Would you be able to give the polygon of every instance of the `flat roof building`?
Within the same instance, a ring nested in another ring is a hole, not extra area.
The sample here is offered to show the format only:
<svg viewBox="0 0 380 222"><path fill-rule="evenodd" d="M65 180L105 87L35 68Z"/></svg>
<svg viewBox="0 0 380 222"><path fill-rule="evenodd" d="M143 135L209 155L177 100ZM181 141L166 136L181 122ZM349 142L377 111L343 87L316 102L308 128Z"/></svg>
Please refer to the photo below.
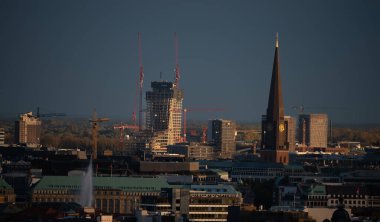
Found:
<svg viewBox="0 0 380 222"><path fill-rule="evenodd" d="M208 124L208 142L215 144L214 152L216 158L232 159L236 152L236 145L235 141L236 133L236 124L230 120L217 119L215 120L210 120Z"/></svg>
<svg viewBox="0 0 380 222"><path fill-rule="evenodd" d="M327 114L300 114L298 121L298 142L304 146L313 147L327 147L328 133L328 118Z"/></svg>
<svg viewBox="0 0 380 222"><path fill-rule="evenodd" d="M40 143L41 125L41 121L38 117L34 116L33 116L32 112L27 112L29 113L21 114L18 119L15 123L15 143L25 145L29 147L39 147Z"/></svg>

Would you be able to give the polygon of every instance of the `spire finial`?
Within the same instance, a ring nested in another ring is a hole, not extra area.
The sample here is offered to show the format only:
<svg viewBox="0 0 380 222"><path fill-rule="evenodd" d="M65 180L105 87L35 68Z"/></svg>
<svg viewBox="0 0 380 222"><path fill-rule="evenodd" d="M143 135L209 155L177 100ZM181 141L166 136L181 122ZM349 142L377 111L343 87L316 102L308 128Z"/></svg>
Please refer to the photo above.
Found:
<svg viewBox="0 0 380 222"><path fill-rule="evenodd" d="M278 40L278 32L276 32L276 45L275 45L277 49L279 47Z"/></svg>

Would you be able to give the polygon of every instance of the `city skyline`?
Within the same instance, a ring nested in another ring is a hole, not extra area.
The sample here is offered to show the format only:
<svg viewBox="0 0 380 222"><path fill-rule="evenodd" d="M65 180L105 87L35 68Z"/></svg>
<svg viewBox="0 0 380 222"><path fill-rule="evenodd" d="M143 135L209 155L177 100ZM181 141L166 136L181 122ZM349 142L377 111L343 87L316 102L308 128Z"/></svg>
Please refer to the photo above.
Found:
<svg viewBox="0 0 380 222"><path fill-rule="evenodd" d="M141 31L144 71L144 92L148 90L151 81L160 80L160 71L164 80L174 81L175 58L173 33L177 31L179 42L179 61L181 73L180 86L184 91L184 108L198 107L225 108L223 113L192 113L189 118L207 120L213 118L233 119L239 121L258 122L266 109L271 74L275 33L279 31L280 58L285 114L293 116L297 112L291 107L305 105L305 113L327 113L333 122L346 123L380 123L380 106L377 102L377 84L380 79L377 68L380 32L377 27L380 22L380 3L373 1L336 1L327 3L295 1L291 3L272 1L262 3L250 1L206 1L180 2L170 1L114 2L86 1L76 2L40 1L36 2L18 1L0 1L0 49L0 70L2 80L0 84L0 97L2 101L0 117L17 117L18 113L34 111L38 105L45 112L63 112L71 116L89 117L94 106L103 115L131 120L139 71L137 41L137 33Z"/></svg>

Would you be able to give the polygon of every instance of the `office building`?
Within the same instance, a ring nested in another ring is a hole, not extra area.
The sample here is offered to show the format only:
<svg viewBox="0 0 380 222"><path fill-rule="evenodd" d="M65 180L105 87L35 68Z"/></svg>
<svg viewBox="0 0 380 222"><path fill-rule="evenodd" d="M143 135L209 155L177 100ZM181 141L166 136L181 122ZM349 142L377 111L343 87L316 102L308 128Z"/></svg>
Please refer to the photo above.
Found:
<svg viewBox="0 0 380 222"><path fill-rule="evenodd" d="M273 67L268 104L266 115L263 116L262 121L262 148L260 152L261 158L266 161L282 163L287 164L289 161L289 148L286 139L285 126L284 109L283 102L282 89L280 75L279 59L278 46L278 38L276 38L276 43L274 60Z"/></svg>
<svg viewBox="0 0 380 222"><path fill-rule="evenodd" d="M5 132L4 128L0 128L0 145L4 145L5 143Z"/></svg>
<svg viewBox="0 0 380 222"><path fill-rule="evenodd" d="M227 221L228 213L228 208L232 206L239 206L243 203L241 193L237 191L230 185L191 185L189 192L188 221L221 221L219 222Z"/></svg>
<svg viewBox="0 0 380 222"><path fill-rule="evenodd" d="M183 96L183 91L177 87L171 82L160 81L162 82L151 82L152 91L146 92L147 111L146 116L146 126L147 130L151 130L156 133L157 141L161 146L171 145L177 143L181 141L182 108Z"/></svg>
<svg viewBox="0 0 380 222"><path fill-rule="evenodd" d="M301 145L311 147L327 147L328 133L328 119L327 114L300 114L298 122L298 141Z"/></svg>
<svg viewBox="0 0 380 222"><path fill-rule="evenodd" d="M175 213L177 215L185 215L191 221L227 221L228 211L228 206L239 206L242 202L242 194L229 185L169 185L164 177L93 177L93 206L108 214L135 214L137 209L145 210L159 214ZM81 184L83 177L77 176L44 176L35 186L32 193L32 203L79 202L80 196Z"/></svg>
<svg viewBox="0 0 380 222"><path fill-rule="evenodd" d="M285 118L284 124L285 126L285 132L286 142L290 151L292 152L295 151L296 141L296 120L294 117L288 116L283 117Z"/></svg>
<svg viewBox="0 0 380 222"><path fill-rule="evenodd" d="M229 120L218 119L216 120L210 120L208 124L208 142L213 143L215 146L214 153L215 151L215 157L219 158L228 159L232 159L236 151L236 145L235 141L236 133L236 125L233 121Z"/></svg>
<svg viewBox="0 0 380 222"><path fill-rule="evenodd" d="M25 145L29 147L39 147L40 143L41 125L41 121L38 117L34 116L33 116L32 112L27 112L29 113L21 114L19 117L19 121L18 119L15 123L15 142L18 144Z"/></svg>
<svg viewBox="0 0 380 222"><path fill-rule="evenodd" d="M215 159L214 151L214 147L209 145L198 143L192 142L189 144L181 144L171 145L167 147L167 151L168 153L185 155L186 158L197 160L210 160Z"/></svg>

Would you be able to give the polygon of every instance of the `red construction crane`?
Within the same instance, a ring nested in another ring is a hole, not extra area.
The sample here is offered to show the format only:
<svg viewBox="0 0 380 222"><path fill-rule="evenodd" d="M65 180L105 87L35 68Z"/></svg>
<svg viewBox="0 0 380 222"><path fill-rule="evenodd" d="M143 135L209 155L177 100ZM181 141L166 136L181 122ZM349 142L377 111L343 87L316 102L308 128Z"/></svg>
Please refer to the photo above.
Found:
<svg viewBox="0 0 380 222"><path fill-rule="evenodd" d="M203 127L202 130L202 143L206 143L207 137L207 127Z"/></svg>
<svg viewBox="0 0 380 222"><path fill-rule="evenodd" d="M187 137L186 133L187 129L187 112L217 112L224 111L224 109L218 108L184 108L183 111L184 122L183 123L183 141L186 142L187 142Z"/></svg>
<svg viewBox="0 0 380 222"><path fill-rule="evenodd" d="M142 47L141 38L141 34L139 31L138 36L138 41L139 59L139 64L140 68L139 73L139 85L140 89L139 94L139 124L138 126L140 131L142 127L142 101L143 87L144 73L142 59Z"/></svg>
<svg viewBox="0 0 380 222"><path fill-rule="evenodd" d="M178 41L177 34L175 31L174 36L174 40L175 56L175 85L178 89L179 87L180 71L178 59Z"/></svg>
<svg viewBox="0 0 380 222"><path fill-rule="evenodd" d="M138 130L139 128L138 126L134 126L125 124L124 125L121 121L120 125L118 125L114 126L114 129L119 129L120 133L120 146L122 147L124 143L124 131L125 129L129 129Z"/></svg>

